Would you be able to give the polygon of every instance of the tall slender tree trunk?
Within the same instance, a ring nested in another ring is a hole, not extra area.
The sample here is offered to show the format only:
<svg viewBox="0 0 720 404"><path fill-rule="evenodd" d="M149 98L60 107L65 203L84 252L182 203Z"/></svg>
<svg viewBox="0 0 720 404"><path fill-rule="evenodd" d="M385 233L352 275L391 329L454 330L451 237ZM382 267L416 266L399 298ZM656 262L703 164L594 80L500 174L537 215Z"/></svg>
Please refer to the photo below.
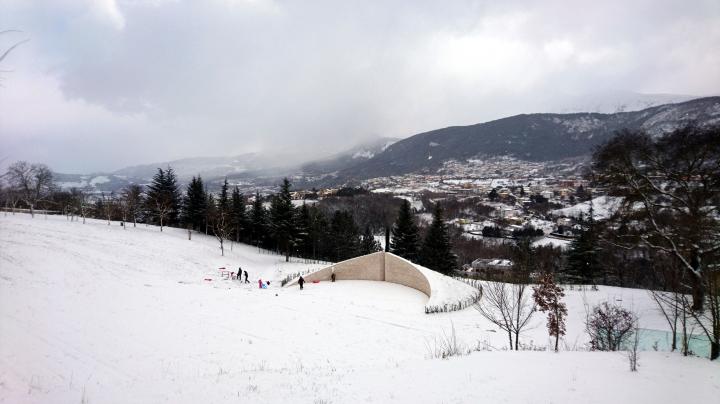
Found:
<svg viewBox="0 0 720 404"><path fill-rule="evenodd" d="M692 310L695 311L702 312L705 298L705 285L701 276L701 261L699 252L697 248L692 251L692 255L690 259L690 265L693 271L689 271L690 273L692 293Z"/></svg>
<svg viewBox="0 0 720 404"><path fill-rule="evenodd" d="M555 352L558 352L558 348L560 332L561 322L560 324L560 319L558 311L558 302L557 300L559 299L556 295L555 300L553 305L553 309L556 321L556 327L553 331L555 334L555 344L554 348Z"/></svg>

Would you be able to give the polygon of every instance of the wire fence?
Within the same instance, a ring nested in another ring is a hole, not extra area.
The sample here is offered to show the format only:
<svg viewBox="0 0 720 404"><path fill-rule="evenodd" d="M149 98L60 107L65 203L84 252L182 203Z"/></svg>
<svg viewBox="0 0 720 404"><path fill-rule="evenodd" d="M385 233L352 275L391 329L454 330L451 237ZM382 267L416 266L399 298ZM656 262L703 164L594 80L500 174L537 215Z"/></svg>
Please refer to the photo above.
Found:
<svg viewBox="0 0 720 404"><path fill-rule="evenodd" d="M458 299L455 303L440 305L425 306L425 314L444 313L462 310L476 304L482 297L483 289L480 281L456 276L452 279L468 284L477 290L474 293L464 299Z"/></svg>

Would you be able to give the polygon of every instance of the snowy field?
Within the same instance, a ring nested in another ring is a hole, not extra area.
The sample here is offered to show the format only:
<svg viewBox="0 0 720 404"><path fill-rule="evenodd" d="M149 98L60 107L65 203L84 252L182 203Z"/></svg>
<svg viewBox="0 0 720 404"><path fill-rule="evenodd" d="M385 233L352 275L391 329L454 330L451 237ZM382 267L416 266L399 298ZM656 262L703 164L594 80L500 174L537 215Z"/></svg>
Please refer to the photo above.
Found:
<svg viewBox="0 0 720 404"><path fill-rule="evenodd" d="M415 403L651 403L714 402L720 395L720 364L701 358L685 358L676 353L642 352L639 373L630 373L624 354L582 351L586 338L583 331L584 305L606 300L619 302L639 313L642 327L662 330L667 328L644 291L606 287L594 292L567 291L570 316L564 347L577 351L549 352L505 352L506 338L472 309L446 314L424 315L425 294L403 286L379 282L347 281L306 285L305 290L279 288L279 281L285 274L323 267L299 262L285 263L283 257L261 253L255 248L237 244L221 258L216 239L195 233L191 242L183 230L141 225L127 228L101 221L69 222L63 217L0 215L0 402L9 403L383 403L392 402ZM470 348L480 345L489 349L446 360L428 358L430 348L454 327L460 343ZM544 316L537 314L521 341L529 346L549 345ZM250 285L219 278L218 267L236 268L239 264L250 273ZM270 289L257 289L257 279L272 280Z"/></svg>

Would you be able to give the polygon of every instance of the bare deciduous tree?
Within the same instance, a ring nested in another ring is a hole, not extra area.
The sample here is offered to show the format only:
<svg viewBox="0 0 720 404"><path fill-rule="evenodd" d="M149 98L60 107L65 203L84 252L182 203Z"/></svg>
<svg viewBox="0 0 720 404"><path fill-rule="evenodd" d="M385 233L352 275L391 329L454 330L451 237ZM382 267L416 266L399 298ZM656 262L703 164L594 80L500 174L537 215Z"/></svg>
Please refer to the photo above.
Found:
<svg viewBox="0 0 720 404"><path fill-rule="evenodd" d="M232 223L229 213L223 210L219 210L216 215L211 218L213 231L215 236L218 240L220 244L221 254L224 257L224 241L229 239L231 235L232 231Z"/></svg>
<svg viewBox="0 0 720 404"><path fill-rule="evenodd" d="M32 217L34 217L34 210L38 203L49 195L53 185L53 176L51 171L45 164L31 164L25 161L17 161L8 167L7 174L8 181L13 188L18 191L21 198L29 207L31 212Z"/></svg>
<svg viewBox="0 0 720 404"><path fill-rule="evenodd" d="M522 283L515 284L496 282L488 282L483 288L483 295L480 301L474 305L474 308L479 311L481 315L507 333L510 350L519 348L519 336L522 331L528 324L535 309L535 304L531 297L529 285Z"/></svg>
<svg viewBox="0 0 720 404"><path fill-rule="evenodd" d="M142 192L142 187L137 184L129 184L122 192L122 198L127 215L132 219L133 223L133 227L136 227L137 217L139 213L143 203Z"/></svg>
<svg viewBox="0 0 720 404"><path fill-rule="evenodd" d="M707 267L717 260L720 249L720 222L718 218L718 207L720 203L720 126L703 128L687 126L662 137L654 138L641 131L623 131L597 150L593 157L593 172L597 183L607 187L613 194L624 197L624 206L615 217L623 231L613 241L616 245L626 248L645 247L673 256L687 275L688 287L692 293L694 310L702 311L709 279L713 270Z"/></svg>

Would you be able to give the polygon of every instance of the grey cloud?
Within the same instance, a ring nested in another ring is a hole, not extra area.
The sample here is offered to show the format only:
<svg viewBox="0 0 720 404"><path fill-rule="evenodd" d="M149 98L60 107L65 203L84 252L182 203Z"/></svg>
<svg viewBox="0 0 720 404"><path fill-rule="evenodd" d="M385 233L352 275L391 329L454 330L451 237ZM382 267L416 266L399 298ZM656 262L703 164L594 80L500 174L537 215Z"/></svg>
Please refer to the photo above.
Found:
<svg viewBox="0 0 720 404"><path fill-rule="evenodd" d="M362 139L378 136L402 137L443 126L479 122L517 113L550 111L566 107L567 97L609 90L707 95L720 92L720 7L716 1L500 2L465 1L451 2L421 1L374 2L225 0L198 1L71 1L43 2L6 0L0 27L22 28L33 40L7 62L13 70L0 90L0 138L13 158L42 159L60 171L107 170L126 165L191 156L293 150L310 157L349 146Z"/></svg>

